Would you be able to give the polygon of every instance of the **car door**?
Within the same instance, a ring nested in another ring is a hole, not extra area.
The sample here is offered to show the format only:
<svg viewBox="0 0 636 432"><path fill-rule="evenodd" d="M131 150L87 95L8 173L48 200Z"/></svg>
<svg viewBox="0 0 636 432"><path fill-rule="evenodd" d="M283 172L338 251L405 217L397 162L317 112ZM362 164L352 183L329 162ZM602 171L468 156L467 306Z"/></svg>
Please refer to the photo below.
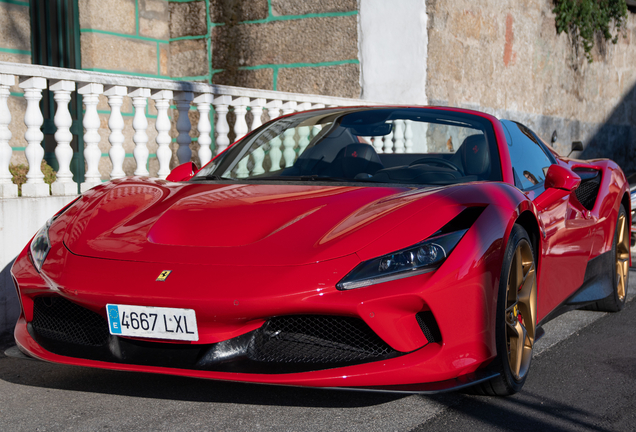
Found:
<svg viewBox="0 0 636 432"><path fill-rule="evenodd" d="M573 192L564 196L541 205L537 208L544 239L541 255L538 282L537 317L539 321L565 300L583 284L584 276L592 245L590 230L595 223L578 201ZM510 121L503 121L516 186L534 202L545 190L545 175L550 165L557 162L537 138L535 134L526 127L518 123Z"/></svg>

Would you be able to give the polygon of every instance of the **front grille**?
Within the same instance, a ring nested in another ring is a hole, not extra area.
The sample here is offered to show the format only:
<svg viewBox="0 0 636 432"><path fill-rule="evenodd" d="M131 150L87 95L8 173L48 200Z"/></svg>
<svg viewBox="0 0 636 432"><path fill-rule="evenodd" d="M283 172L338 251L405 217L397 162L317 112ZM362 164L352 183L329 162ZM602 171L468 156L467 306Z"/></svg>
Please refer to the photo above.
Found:
<svg viewBox="0 0 636 432"><path fill-rule="evenodd" d="M105 319L98 314L75 304L61 297L36 297L34 301L34 316L31 324L37 335L49 339L62 342L87 346L100 346L107 343L109 335L108 325Z"/></svg>
<svg viewBox="0 0 636 432"><path fill-rule="evenodd" d="M232 339L214 344L181 344L162 341L145 341L110 335L107 322L102 316L60 297L36 297L34 301L34 317L28 328L33 337L48 351L65 356L118 363L215 371L274 374L310 371L344 366L391 358L404 354L392 349L359 318L332 316L287 316L271 318L260 328Z"/></svg>
<svg viewBox="0 0 636 432"><path fill-rule="evenodd" d="M257 362L334 364L367 361L397 353L374 333L361 319L349 317L305 315L307 316L286 316L272 318L256 333L248 348L248 358Z"/></svg>
<svg viewBox="0 0 636 432"><path fill-rule="evenodd" d="M591 174L589 170L576 170L574 171L582 177L581 185L575 190L575 194L580 203L588 210L592 210L594 206L600 187L601 176L599 172L594 170Z"/></svg>

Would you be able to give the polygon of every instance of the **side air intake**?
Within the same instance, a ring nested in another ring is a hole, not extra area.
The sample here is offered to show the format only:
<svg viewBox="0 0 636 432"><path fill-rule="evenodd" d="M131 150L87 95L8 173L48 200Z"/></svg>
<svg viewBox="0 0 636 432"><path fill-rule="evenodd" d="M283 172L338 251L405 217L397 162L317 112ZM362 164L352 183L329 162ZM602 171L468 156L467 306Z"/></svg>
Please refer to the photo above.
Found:
<svg viewBox="0 0 636 432"><path fill-rule="evenodd" d="M588 210L592 210L594 206L600 188L601 176L600 171L594 169L580 168L574 170L574 172L581 177L581 185L576 189L575 194L580 203Z"/></svg>
<svg viewBox="0 0 636 432"><path fill-rule="evenodd" d="M429 343L438 342L442 341L441 333L436 321L431 311L423 311L416 314L416 318L419 325L422 331L426 337Z"/></svg>

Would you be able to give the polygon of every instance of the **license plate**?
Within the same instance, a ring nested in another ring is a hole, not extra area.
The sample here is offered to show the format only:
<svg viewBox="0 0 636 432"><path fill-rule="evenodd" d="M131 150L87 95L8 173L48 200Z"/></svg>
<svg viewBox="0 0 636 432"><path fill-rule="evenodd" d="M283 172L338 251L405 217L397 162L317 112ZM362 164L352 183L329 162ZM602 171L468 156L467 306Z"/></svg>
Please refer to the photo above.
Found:
<svg viewBox="0 0 636 432"><path fill-rule="evenodd" d="M198 341L198 334L195 311L191 309L186 309L106 304L110 334L115 335L178 340Z"/></svg>

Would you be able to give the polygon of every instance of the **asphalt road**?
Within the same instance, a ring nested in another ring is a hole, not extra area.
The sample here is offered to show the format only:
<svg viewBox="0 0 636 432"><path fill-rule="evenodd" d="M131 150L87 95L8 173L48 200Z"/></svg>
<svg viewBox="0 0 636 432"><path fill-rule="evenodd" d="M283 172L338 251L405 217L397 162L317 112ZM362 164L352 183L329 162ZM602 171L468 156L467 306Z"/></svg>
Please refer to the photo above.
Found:
<svg viewBox="0 0 636 432"><path fill-rule="evenodd" d="M358 431L539 430L631 431L636 429L636 302L630 302L622 313L613 314L579 311L564 315L546 326L547 335L538 342L529 377L522 392L509 398L495 398L454 393L432 396L412 396L289 388L229 383L156 375L108 371L58 365L0 356L0 430L54 431L59 430L187 430ZM631 272L629 294L630 300L636 291L636 272Z"/></svg>

